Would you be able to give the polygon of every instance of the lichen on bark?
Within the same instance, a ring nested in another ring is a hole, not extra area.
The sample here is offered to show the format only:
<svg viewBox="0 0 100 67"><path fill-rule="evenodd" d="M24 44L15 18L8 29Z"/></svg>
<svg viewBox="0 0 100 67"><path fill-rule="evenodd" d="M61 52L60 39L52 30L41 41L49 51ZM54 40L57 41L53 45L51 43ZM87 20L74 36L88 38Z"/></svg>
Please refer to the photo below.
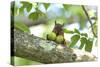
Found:
<svg viewBox="0 0 100 67"><path fill-rule="evenodd" d="M47 40L33 35L28 33L25 33L19 30L15 29L14 30L14 38L12 38L13 40L11 41L14 41L13 44L10 45L14 45L14 49L11 51L14 52L14 55L20 57L31 60L40 62L41 63L47 63L45 64L54 63L62 63L71 62L75 62L77 58L77 55L72 51L74 50L68 47L62 49L58 49L57 46L58 44L52 41Z"/></svg>

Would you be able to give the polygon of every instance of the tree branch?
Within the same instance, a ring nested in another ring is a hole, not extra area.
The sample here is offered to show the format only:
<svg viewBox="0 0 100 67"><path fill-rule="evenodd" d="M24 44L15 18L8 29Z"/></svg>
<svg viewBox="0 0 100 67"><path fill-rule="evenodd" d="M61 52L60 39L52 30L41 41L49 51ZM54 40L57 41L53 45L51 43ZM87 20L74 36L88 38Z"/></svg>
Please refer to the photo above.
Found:
<svg viewBox="0 0 100 67"><path fill-rule="evenodd" d="M92 22L88 14L88 13L83 5L81 6L86 15L91 26L93 35L96 37L98 36L95 34Z"/></svg>
<svg viewBox="0 0 100 67"><path fill-rule="evenodd" d="M84 51L82 55L79 55L79 53L83 52L79 50L78 49L78 53L77 55L77 51L76 49L72 49L67 47L62 49L60 49L55 45L59 45L58 44L52 41L49 41L35 36L27 33L22 32L18 30L14 29L14 39L12 38L14 41L14 42L12 41L13 44L10 45L14 45L14 49L12 49L12 52L14 52L14 55L20 57L31 60L40 62L41 63L47 63L45 64L52 63L63 63L68 62L72 62L76 61L74 62L81 61L94 61L96 58L91 54L87 52L84 53ZM84 56L85 58L85 59L83 58Z"/></svg>

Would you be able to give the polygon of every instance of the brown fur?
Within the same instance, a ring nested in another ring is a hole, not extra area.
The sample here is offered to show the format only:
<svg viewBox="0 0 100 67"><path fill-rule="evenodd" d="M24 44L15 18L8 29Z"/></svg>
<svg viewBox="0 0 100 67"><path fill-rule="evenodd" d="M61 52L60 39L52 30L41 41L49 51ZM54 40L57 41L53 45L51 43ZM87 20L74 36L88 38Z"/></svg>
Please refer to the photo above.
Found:
<svg viewBox="0 0 100 67"><path fill-rule="evenodd" d="M64 37L63 25L56 23L56 22L55 20L55 25L53 31L52 32L56 33L57 37L59 35L62 35ZM65 38L64 41L61 43L64 47L66 44Z"/></svg>

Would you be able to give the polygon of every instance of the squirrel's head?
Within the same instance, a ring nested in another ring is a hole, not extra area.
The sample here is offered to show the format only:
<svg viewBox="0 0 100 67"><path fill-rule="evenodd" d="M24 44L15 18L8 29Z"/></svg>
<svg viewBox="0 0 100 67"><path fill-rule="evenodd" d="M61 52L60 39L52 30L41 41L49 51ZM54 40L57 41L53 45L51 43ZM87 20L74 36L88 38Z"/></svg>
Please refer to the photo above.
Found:
<svg viewBox="0 0 100 67"><path fill-rule="evenodd" d="M62 29L64 25L65 24L56 23L56 20L55 23L55 28Z"/></svg>

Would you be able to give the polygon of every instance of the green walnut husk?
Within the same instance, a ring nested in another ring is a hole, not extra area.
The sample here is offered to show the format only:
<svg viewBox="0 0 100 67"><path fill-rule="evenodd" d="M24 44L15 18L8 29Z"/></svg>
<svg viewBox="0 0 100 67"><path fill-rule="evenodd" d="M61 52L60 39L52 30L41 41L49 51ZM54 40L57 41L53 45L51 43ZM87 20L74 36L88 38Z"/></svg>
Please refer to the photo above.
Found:
<svg viewBox="0 0 100 67"><path fill-rule="evenodd" d="M56 41L56 34L53 32L51 32L51 33L47 35L47 39L50 40L54 41L55 39Z"/></svg>
<svg viewBox="0 0 100 67"><path fill-rule="evenodd" d="M64 39L65 38L61 35L58 35L56 38L56 42L60 44L63 43Z"/></svg>

